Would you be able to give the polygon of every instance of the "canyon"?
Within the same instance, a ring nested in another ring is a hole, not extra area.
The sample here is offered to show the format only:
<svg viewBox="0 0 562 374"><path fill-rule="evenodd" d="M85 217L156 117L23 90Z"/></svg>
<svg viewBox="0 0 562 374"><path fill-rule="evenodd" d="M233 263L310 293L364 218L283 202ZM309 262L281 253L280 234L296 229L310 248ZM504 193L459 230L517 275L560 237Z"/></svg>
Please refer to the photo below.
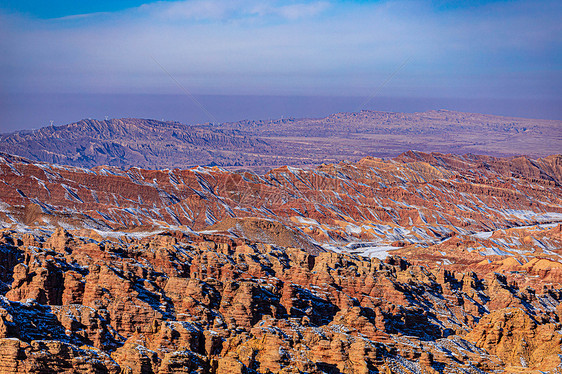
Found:
<svg viewBox="0 0 562 374"><path fill-rule="evenodd" d="M562 154L539 157L498 157L409 151L391 159L365 157L353 162L323 163L313 168L283 166L261 173L248 170L233 171L217 166L154 170L136 167L96 166L88 168L47 163L5 153L0 154L0 372L167 373L477 373L489 372L539 373L560 371L562 336Z"/></svg>

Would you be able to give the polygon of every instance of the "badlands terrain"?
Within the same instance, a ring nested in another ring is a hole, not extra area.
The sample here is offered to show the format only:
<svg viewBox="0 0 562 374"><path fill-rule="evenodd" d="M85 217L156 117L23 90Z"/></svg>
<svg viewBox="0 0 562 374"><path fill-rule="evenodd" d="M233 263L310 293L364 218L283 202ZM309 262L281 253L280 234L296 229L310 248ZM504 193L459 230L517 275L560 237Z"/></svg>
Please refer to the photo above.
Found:
<svg viewBox="0 0 562 374"><path fill-rule="evenodd" d="M76 141L74 150L65 136L57 139L56 133L70 129L53 128L2 138L3 148L13 151L25 143L26 157L0 154L0 373L407 373L559 373L562 369L562 155L535 157L497 157L408 151L392 159L354 156L347 162L319 163L314 152L302 163L319 164L305 169L292 166L276 167L264 173L232 171L216 166L154 170L163 150L140 154L116 141L113 151L102 152ZM261 135L251 138L237 132L237 124L221 124L222 139L209 127L192 129L203 144L237 144L243 148L235 157L262 157L280 148L271 147L271 124L261 124ZM492 135L469 145L470 130L449 141L469 147L496 146L495 151L510 153L492 134L529 132L530 143L547 134L539 125L522 130L520 123L513 123L511 130L488 124ZM140 159L148 168L105 166L80 167L41 162L36 159L91 165L102 155L114 163L114 149L121 149L124 165ZM134 120L80 122L71 126L97 127L98 135ZM278 144L296 144L307 134L294 131L295 140L286 135ZM309 147L322 147L330 142L313 140L302 146L303 156ZM188 135L167 124L163 128L181 138ZM554 136L544 142L544 153L559 140ZM148 123L141 121L129 126L130 131ZM181 166L188 162L188 156L176 160ZM383 116L371 111L357 116ZM44 151L56 143L52 155Z"/></svg>
<svg viewBox="0 0 562 374"><path fill-rule="evenodd" d="M285 165L298 166L315 166L343 161L355 162L367 156L392 157L413 149L428 152L486 154L496 156L526 155L537 158L559 153L562 148L562 121L517 118L439 110L417 113L397 113L366 111L355 113L339 113L323 118L286 119L191 125L142 119L83 120L72 124L46 127L36 130L0 135L0 151L22 156L33 160L84 167L107 165L124 168L137 167L148 169L181 168L218 165L232 170L249 169L265 173L271 168Z"/></svg>

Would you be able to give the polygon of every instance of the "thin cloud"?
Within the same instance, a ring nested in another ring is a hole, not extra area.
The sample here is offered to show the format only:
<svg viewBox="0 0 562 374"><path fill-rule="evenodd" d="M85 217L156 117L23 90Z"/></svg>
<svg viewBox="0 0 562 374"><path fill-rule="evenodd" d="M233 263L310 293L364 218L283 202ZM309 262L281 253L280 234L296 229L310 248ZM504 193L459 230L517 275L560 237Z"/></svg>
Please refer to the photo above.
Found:
<svg viewBox="0 0 562 374"><path fill-rule="evenodd" d="M160 2L144 5L139 8L142 10L148 12L149 16L165 19L180 20L219 20L231 15L237 9L236 2L195 0L195 1Z"/></svg>
<svg viewBox="0 0 562 374"><path fill-rule="evenodd" d="M175 93L176 89L149 57L153 54L173 75L194 93L319 94L369 95L410 55L413 59L385 88L383 95L432 96L519 96L523 95L560 97L561 70L560 7L558 2L537 3L529 1L502 2L468 9L436 10L428 2L416 1L355 2L222 0L155 3L98 17L41 21L11 17L7 23L0 13L0 28L8 38L0 38L0 45L5 52L0 58L0 85L4 91L118 92Z"/></svg>
<svg viewBox="0 0 562 374"><path fill-rule="evenodd" d="M57 22L63 21L61 22L68 21L74 21L83 20L96 17L104 16L108 16L114 13L110 12L94 12L92 13L79 14L64 16L62 17L52 18L49 20Z"/></svg>
<svg viewBox="0 0 562 374"><path fill-rule="evenodd" d="M262 15L276 15L280 16L289 20L295 20L313 17L318 15L330 8L331 4L328 2L322 1L311 3L303 3L293 4L282 6L267 6L264 11L261 12Z"/></svg>
<svg viewBox="0 0 562 374"><path fill-rule="evenodd" d="M294 20L313 17L319 14L330 7L330 3L325 1L294 3L285 5L283 2L275 1L267 1L245 0L234 1L220 0L190 0L188 1L160 2L142 5L139 9L146 12L150 16L158 18L171 20L222 21L257 18L275 16L281 17L288 20Z"/></svg>

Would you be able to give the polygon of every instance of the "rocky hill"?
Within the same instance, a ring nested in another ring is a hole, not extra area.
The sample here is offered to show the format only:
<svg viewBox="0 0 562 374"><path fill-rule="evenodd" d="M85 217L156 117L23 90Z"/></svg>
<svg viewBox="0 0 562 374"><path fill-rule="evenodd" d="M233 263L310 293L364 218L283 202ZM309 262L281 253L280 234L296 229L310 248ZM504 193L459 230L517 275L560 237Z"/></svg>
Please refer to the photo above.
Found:
<svg viewBox="0 0 562 374"><path fill-rule="evenodd" d="M84 167L106 165L128 168L134 166L150 169L185 168L201 165L217 165L233 169L250 169L265 172L271 168L285 165L298 166L315 166L325 163L336 163L343 160L357 161L366 156L393 157L412 149L460 154L470 153L500 156L526 155L540 158L558 152L562 147L562 121L541 120L505 117L440 110L420 113L394 113L367 111L355 113L340 113L317 119L283 119L272 121L241 121L233 123L209 124L190 126L178 123L139 119L83 120L72 124L4 135L0 135L0 151L18 155L35 160Z"/></svg>
<svg viewBox="0 0 562 374"><path fill-rule="evenodd" d="M408 152L389 161L368 157L353 163L323 164L312 170L283 166L263 174L230 171L217 167L165 170L106 167L83 168L43 163L2 153L0 164L0 372L217 373L486 373L490 372L539 373L561 371L562 319L562 156L502 158L487 156Z"/></svg>
<svg viewBox="0 0 562 374"><path fill-rule="evenodd" d="M253 153L265 154L269 153L269 145L260 139L239 135L227 130L215 130L199 126L188 126L173 122L138 119L103 120L83 120L69 125L46 127L33 132L26 131L0 136L0 150L41 161L86 167L101 165L111 165L121 167L130 167L134 165L155 169L170 167L204 165L215 163L226 163L230 165L240 165L248 163L248 159L254 158Z"/></svg>

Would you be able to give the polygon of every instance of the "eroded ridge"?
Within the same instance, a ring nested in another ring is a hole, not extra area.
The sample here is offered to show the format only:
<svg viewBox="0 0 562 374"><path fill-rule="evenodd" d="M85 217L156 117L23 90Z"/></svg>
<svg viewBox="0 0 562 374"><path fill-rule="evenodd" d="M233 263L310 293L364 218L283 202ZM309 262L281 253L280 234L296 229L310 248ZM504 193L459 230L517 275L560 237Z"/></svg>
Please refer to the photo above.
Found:
<svg viewBox="0 0 562 374"><path fill-rule="evenodd" d="M391 256L383 260L328 252L314 255L297 248L284 248L211 234L185 234L177 231L145 236L139 234L104 238L94 232L73 232L59 229L50 234L35 235L4 231L1 240L3 294L0 309L0 369L4 372L106 372L157 373L190 372L233 373L258 372L429 373L458 371L476 373L508 369L524 372L555 370L560 364L562 313L560 283L544 282L535 288L521 287L517 281L496 272L486 274L415 265L400 257Z"/></svg>
<svg viewBox="0 0 562 374"><path fill-rule="evenodd" d="M113 167L80 168L35 162L3 153L0 165L0 281L0 370L5 372L250 373L341 373L556 372L561 371L562 311L562 218L561 155L535 159L409 152L391 160L365 158L355 163L324 164L315 169L282 167L261 175L249 172L232 172L216 167L166 170L120 169Z"/></svg>

